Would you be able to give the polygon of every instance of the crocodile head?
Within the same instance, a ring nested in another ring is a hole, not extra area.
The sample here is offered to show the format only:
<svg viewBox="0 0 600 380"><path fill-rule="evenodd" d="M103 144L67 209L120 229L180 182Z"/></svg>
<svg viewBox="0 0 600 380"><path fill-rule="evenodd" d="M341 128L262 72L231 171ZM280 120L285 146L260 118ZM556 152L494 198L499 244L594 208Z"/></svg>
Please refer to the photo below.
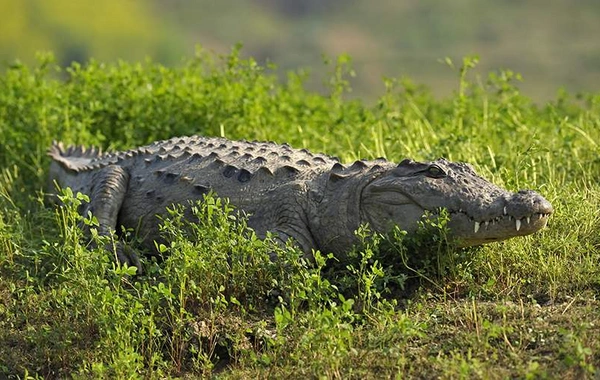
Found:
<svg viewBox="0 0 600 380"><path fill-rule="evenodd" d="M549 216L553 211L551 204L538 193L528 190L523 190L516 193L509 192L478 176L468 164L449 162L443 158L432 162L417 162L410 160L403 160L398 166L388 169L364 186L360 196L360 209L361 219L380 231L389 230L392 223L409 232L414 231L423 215L428 211L434 214L444 207L449 212L449 220L447 226L458 245L464 247L504 240L509 238L531 234L545 227Z"/></svg>

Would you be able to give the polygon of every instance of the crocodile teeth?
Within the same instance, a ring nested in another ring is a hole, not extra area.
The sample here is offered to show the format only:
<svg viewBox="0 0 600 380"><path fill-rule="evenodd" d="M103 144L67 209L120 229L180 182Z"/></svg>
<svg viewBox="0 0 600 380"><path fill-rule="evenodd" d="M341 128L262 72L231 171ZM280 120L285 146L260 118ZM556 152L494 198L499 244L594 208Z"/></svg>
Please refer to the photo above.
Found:
<svg viewBox="0 0 600 380"><path fill-rule="evenodd" d="M527 224L530 224L531 219L532 218L528 216L526 219Z"/></svg>
<svg viewBox="0 0 600 380"><path fill-rule="evenodd" d="M486 229L488 229L490 221L489 223L489 221L485 221L485 223L484 224Z"/></svg>
<svg viewBox="0 0 600 380"><path fill-rule="evenodd" d="M516 219L516 230L519 231L521 227L521 221L520 219Z"/></svg>
<svg viewBox="0 0 600 380"><path fill-rule="evenodd" d="M507 210L506 206L504 206L503 211L504 215L507 215Z"/></svg>
<svg viewBox="0 0 600 380"><path fill-rule="evenodd" d="M474 225L474 233L477 233L480 228L480 224L479 222L475 222Z"/></svg>

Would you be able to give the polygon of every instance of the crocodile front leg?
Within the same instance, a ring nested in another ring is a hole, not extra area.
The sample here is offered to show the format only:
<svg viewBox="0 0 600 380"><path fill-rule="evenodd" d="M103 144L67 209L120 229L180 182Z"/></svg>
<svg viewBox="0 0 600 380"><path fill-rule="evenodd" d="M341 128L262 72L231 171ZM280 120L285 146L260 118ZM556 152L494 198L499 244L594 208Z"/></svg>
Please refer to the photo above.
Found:
<svg viewBox="0 0 600 380"><path fill-rule="evenodd" d="M124 168L116 165L109 165L95 174L93 180L94 185L90 195L90 202L86 212L89 211L95 216L98 222L98 232L100 236L109 236L116 231L118 215L126 195L129 179L129 175ZM119 240L114 247L107 247L110 251L114 251L119 262L137 267L138 273L141 273L141 265L138 256L130 250L126 250L122 243Z"/></svg>

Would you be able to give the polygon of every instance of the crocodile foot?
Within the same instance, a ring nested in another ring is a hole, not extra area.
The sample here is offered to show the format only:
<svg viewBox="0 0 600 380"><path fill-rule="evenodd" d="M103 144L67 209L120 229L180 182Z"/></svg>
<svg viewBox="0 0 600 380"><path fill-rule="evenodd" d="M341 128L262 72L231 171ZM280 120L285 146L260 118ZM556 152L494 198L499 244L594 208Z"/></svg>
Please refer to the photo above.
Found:
<svg viewBox="0 0 600 380"><path fill-rule="evenodd" d="M137 269L136 274L139 275L143 274L141 263L138 256L132 248L123 244L122 242L117 242L115 252L116 256L118 260L121 264L126 264L131 267L135 267Z"/></svg>

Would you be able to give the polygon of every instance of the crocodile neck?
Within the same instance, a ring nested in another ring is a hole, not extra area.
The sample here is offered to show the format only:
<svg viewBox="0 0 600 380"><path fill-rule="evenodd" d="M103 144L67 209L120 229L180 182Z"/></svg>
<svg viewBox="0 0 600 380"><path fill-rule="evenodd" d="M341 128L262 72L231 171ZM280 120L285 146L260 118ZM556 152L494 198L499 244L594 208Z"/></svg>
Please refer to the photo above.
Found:
<svg viewBox="0 0 600 380"><path fill-rule="evenodd" d="M347 248L357 243L355 232L363 222L361 216L361 198L363 189L374 179L378 176L378 172L360 172L341 180L332 180L330 173L325 173L315 180L318 186L309 191L309 227L320 250L325 253L331 252L335 254L347 253Z"/></svg>

